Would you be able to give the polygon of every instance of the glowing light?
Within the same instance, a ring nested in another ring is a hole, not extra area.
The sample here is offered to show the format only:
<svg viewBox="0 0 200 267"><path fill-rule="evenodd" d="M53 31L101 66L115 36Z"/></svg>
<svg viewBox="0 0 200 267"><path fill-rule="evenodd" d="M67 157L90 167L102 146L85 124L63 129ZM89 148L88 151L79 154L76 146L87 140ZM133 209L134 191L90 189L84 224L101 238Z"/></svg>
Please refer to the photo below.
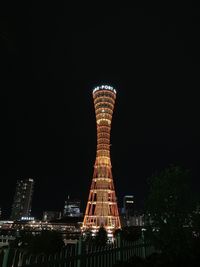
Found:
<svg viewBox="0 0 200 267"><path fill-rule="evenodd" d="M94 88L93 93L94 93L99 90L104 90L104 89L112 91L115 93L116 93L116 91L112 86L104 85L100 85L102 86L98 86Z"/></svg>
<svg viewBox="0 0 200 267"><path fill-rule="evenodd" d="M21 217L21 220L34 221L34 217Z"/></svg>
<svg viewBox="0 0 200 267"><path fill-rule="evenodd" d="M94 88L93 93L93 97L96 116L97 134L97 148L96 159L94 167L94 172L88 200L85 214L82 229L83 232L87 229L95 230L95 233L103 225L110 234L111 237L115 229L121 228L120 220L118 210L111 169L110 148L110 136L112 116L116 97L116 90L112 86L106 85L102 85ZM102 89L102 92L98 91Z"/></svg>

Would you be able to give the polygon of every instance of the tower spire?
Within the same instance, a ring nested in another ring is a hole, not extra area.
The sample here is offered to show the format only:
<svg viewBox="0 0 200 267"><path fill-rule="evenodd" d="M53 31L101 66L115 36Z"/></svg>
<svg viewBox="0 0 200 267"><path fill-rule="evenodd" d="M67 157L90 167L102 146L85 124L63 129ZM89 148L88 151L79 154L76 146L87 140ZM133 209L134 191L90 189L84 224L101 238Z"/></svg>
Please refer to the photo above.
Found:
<svg viewBox="0 0 200 267"><path fill-rule="evenodd" d="M95 231L103 225L110 234L116 229L121 228L117 204L116 196L114 186L112 174L112 170L110 155L110 135L112 118L116 96L116 90L111 86L105 85L101 85L96 87L93 91L93 97L96 117L97 133L97 143L96 160L95 160L93 177L88 200L83 223L83 230L88 228Z"/></svg>

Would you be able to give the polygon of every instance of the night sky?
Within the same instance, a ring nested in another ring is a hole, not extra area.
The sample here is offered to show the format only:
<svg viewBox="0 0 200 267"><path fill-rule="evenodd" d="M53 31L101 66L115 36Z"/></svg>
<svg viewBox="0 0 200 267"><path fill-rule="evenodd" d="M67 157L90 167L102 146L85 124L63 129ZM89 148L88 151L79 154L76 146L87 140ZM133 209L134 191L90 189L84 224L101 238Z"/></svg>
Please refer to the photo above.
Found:
<svg viewBox="0 0 200 267"><path fill-rule="evenodd" d="M3 217L9 217L17 178L35 178L35 187L32 210L32 216L40 216L43 210L63 210L64 201L68 193L72 197L81 199L84 210L89 192L96 152L96 126L92 95L92 90L96 85L105 83L114 86L117 91L117 96L113 119L111 138L111 152L114 182L120 206L124 194L135 194L137 208L141 207L147 191L146 179L156 171L166 167L172 163L191 169L194 189L199 193L200 157L199 98L200 42L199 38L200 26L199 9L193 9L168 11L161 8L159 12L154 10L126 8L112 8L100 7L89 10L80 8L68 9L67 4L61 6L55 2L46 6L28 6L25 13L20 8L4 9L0 20L1 93L1 118L0 205L2 209Z"/></svg>

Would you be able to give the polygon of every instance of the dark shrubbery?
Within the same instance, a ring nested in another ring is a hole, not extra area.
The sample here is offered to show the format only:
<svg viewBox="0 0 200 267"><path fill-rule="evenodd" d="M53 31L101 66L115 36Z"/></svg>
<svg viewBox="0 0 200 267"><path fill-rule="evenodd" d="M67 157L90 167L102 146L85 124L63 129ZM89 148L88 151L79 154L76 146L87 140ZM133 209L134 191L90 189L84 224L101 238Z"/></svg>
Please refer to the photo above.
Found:
<svg viewBox="0 0 200 267"><path fill-rule="evenodd" d="M104 227L100 227L98 233L97 231L97 235L96 235L94 240L96 245L99 246L104 246L106 245L108 240L107 233L107 232Z"/></svg>
<svg viewBox="0 0 200 267"><path fill-rule="evenodd" d="M126 241L135 241L140 239L142 234L141 227L133 226L127 226L120 229L116 230L114 234L115 237L120 234L122 239Z"/></svg>
<svg viewBox="0 0 200 267"><path fill-rule="evenodd" d="M175 267L179 266L184 267L199 267L200 265L200 260L196 258L185 258L183 261L183 258L170 260L172 259L169 258L165 256L167 255L157 253L153 253L153 254L145 259L135 256L131 258L127 261L126 262L120 261L116 263L113 267Z"/></svg>
<svg viewBox="0 0 200 267"><path fill-rule="evenodd" d="M177 166L170 166L159 173L153 176L149 180L149 193L146 202L146 218L149 218L148 222L149 222L148 230L146 233L155 247L162 252L163 257L166 256L170 262L181 261L185 262L188 259L196 257L193 253L197 239L193 234L199 235L200 225L198 221L197 204L198 202L191 188L191 175L189 171Z"/></svg>
<svg viewBox="0 0 200 267"><path fill-rule="evenodd" d="M37 235L33 235L28 233L22 233L20 237L10 243L10 247L13 248L22 248L28 252L34 254L44 253L48 255L53 254L59 251L64 247L64 243L60 234L56 232L52 231L42 231L41 233Z"/></svg>

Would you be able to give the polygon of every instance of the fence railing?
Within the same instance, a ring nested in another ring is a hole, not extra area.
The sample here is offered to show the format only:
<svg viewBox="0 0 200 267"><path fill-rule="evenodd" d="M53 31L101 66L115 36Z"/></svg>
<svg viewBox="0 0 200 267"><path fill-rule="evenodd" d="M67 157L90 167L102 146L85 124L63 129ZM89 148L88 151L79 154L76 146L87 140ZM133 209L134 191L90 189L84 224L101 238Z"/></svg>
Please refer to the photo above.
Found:
<svg viewBox="0 0 200 267"><path fill-rule="evenodd" d="M60 267L112 267L116 262L121 261L126 261L130 258L134 256L139 256L144 258L148 256L154 252L154 248L147 242L142 239L135 241L126 241L118 237L115 243L109 244L104 247L99 247L92 245L85 244L80 238L76 245L68 245L59 252L53 255L46 256L45 254L33 255L24 250L20 249L14 249L10 248L2 249L0 256L0 266L5 267Z"/></svg>

